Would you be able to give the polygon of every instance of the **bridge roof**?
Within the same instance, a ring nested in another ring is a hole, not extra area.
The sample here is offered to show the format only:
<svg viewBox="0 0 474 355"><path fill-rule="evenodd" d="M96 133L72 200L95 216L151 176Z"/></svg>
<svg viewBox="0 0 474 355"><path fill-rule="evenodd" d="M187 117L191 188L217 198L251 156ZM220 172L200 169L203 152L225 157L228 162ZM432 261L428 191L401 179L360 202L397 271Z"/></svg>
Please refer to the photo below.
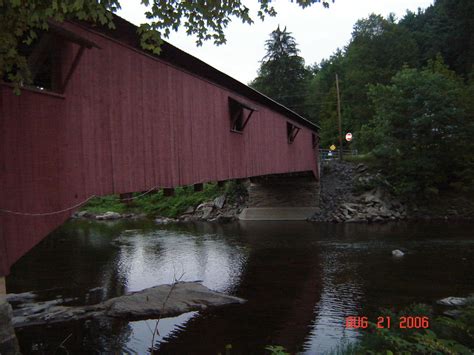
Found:
<svg viewBox="0 0 474 355"><path fill-rule="evenodd" d="M267 96L209 65L203 61L168 43L164 42L162 46L162 51L157 57L163 60L222 86L245 97L268 107L282 114L300 124L314 131L319 131L319 126ZM139 36L137 32L138 27L122 18L114 14L114 19L115 29L111 29L99 26L95 27L81 22L79 24L86 28L95 30L112 38L129 45L148 55L154 55L141 49L140 44Z"/></svg>

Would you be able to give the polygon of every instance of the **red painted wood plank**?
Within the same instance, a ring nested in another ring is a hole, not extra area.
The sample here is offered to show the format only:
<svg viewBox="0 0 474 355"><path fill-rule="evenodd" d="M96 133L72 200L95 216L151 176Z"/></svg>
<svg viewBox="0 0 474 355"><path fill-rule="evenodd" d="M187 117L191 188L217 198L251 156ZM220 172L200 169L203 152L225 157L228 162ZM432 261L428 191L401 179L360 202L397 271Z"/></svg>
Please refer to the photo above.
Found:
<svg viewBox="0 0 474 355"><path fill-rule="evenodd" d="M64 98L24 90L20 97L13 95L9 87L0 85L0 200L2 209L29 212L45 212L67 208L90 196L146 190L155 186L168 187L270 174L317 170L316 152L312 147L312 131L303 127L292 145L287 143L286 128L287 117L236 93L163 62L78 27L69 26L74 30L98 44L102 49L87 49L69 82ZM70 212L47 217L23 217L1 213L1 238L5 243L5 247L0 246L0 258L7 261L7 267L0 265L0 275L7 273L7 268L67 218ZM228 99L229 95L258 108L242 134L231 132ZM72 60L78 48L75 44L65 52L65 65Z"/></svg>

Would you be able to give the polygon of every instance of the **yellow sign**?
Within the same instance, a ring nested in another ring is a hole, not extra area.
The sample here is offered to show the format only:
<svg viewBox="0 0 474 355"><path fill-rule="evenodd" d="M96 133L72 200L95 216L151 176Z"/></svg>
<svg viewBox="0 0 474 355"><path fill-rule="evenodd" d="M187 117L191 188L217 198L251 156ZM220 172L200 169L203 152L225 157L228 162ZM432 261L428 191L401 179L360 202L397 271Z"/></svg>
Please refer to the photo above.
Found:
<svg viewBox="0 0 474 355"><path fill-rule="evenodd" d="M334 144L332 145L328 148L332 151L333 151L337 148L336 147Z"/></svg>

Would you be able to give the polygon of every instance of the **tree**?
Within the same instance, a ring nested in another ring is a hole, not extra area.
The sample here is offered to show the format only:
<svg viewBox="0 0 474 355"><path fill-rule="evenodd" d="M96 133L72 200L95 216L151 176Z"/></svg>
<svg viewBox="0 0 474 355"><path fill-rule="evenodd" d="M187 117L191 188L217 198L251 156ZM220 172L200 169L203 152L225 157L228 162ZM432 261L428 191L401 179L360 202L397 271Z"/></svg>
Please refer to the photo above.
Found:
<svg viewBox="0 0 474 355"><path fill-rule="evenodd" d="M474 2L471 0L436 0L434 4L423 11L416 13L408 12L406 16L400 21L400 25L408 29L413 35L420 49L419 56L421 64L425 65L427 61L435 57L437 53L441 53L449 67L467 79L471 71L474 64L474 21L472 21L472 15L474 12Z"/></svg>
<svg viewBox="0 0 474 355"><path fill-rule="evenodd" d="M265 42L266 54L261 61L261 65L258 71L258 76L249 84L255 89L288 107L298 112L304 112L304 100L306 92L306 87L311 74L311 70L305 67L304 59L298 55L299 51L295 40L291 33L286 31L286 26L282 31L279 27L270 34L270 38Z"/></svg>
<svg viewBox="0 0 474 355"><path fill-rule="evenodd" d="M324 60L318 65L318 70L313 76L308 87L307 94L305 98L305 108L309 119L314 122L318 122L321 127L320 137L321 139L320 145L327 148L338 141L338 121L336 108L337 106L337 100L335 82L335 74L344 72L345 59L343 50L338 49L328 60Z"/></svg>
<svg viewBox="0 0 474 355"><path fill-rule="evenodd" d="M368 18L362 19L356 22L349 45L343 50L339 50L329 59L321 62L319 71L312 80L306 100L306 106L312 120L320 122L322 128L321 132L322 142L325 146L338 141L338 135L336 115L336 104L334 92L335 82L335 73L339 75L342 104L342 120L343 130L353 132L356 139L350 144L356 146L360 150L366 149L357 138L357 134L363 124L367 123L372 117L374 113L367 95L369 84L388 84L390 80L404 65L417 66L418 62L418 50L417 45L409 30L396 24L394 15L389 15L387 19L379 15L372 14Z"/></svg>
<svg viewBox="0 0 474 355"><path fill-rule="evenodd" d="M341 92L344 106L343 110L346 120L350 126L346 128L355 132L374 115L367 94L369 84L388 84L393 76L405 65L416 67L418 63L418 48L409 31L397 25L393 16L390 16L386 19L378 15L371 14L367 19L358 20L354 28L352 39L346 51L345 70L341 75Z"/></svg>
<svg viewBox="0 0 474 355"><path fill-rule="evenodd" d="M446 67L439 56L422 70L406 68L395 75L389 85L375 85L370 87L369 94L374 106L375 116L369 124L363 127L362 138L372 142L376 156L382 161L398 191L404 193L419 193L432 192L469 179L468 186L472 183L473 175L465 176L464 171L473 164L471 136L474 132L471 109L468 104L473 100L466 95L466 86L460 78Z"/></svg>
<svg viewBox="0 0 474 355"><path fill-rule="evenodd" d="M48 30L50 21L61 22L68 20L75 20L86 21L113 28L113 13L120 9L120 2L115 0L0 0L0 81L2 78L19 85L30 80L29 70L27 60L20 50L22 44L30 45L38 36L38 32ZM141 46L145 49L159 54L162 38L167 38L172 30L177 31L180 27L184 27L189 35L195 35L197 39L197 45L201 45L203 41L212 39L217 44L225 43L224 30L233 18L240 19L243 23L253 24L249 8L239 0L206 1L202 0L192 1L170 0L140 0L147 7L146 16L150 22L140 26ZM260 8L256 15L263 20L265 16L275 16L276 12L269 0L259 0ZM316 3L321 3L321 0L295 0L303 9ZM322 1L324 8L329 6L328 1Z"/></svg>

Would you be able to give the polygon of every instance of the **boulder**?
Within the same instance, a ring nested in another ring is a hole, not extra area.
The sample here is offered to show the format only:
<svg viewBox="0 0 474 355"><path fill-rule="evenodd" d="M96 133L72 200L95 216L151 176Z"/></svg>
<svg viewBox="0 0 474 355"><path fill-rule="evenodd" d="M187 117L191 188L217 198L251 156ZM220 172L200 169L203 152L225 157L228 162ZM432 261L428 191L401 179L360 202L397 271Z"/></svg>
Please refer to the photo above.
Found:
<svg viewBox="0 0 474 355"><path fill-rule="evenodd" d="M467 298L457 297L448 297L437 301L438 304L446 306L463 306L466 304L467 300Z"/></svg>
<svg viewBox="0 0 474 355"><path fill-rule="evenodd" d="M74 213L72 217L75 218L87 218L91 216L89 212L85 211L81 211Z"/></svg>
<svg viewBox="0 0 474 355"><path fill-rule="evenodd" d="M463 313L461 310L453 309L451 309L444 312L442 313L445 315L456 319L457 318L461 317Z"/></svg>
<svg viewBox="0 0 474 355"><path fill-rule="evenodd" d="M194 213L195 210L193 206L189 206L184 212L183 215L186 214L190 214Z"/></svg>
<svg viewBox="0 0 474 355"><path fill-rule="evenodd" d="M170 218L164 217L160 217L155 219L155 223L162 225L164 225L175 222L175 220Z"/></svg>
<svg viewBox="0 0 474 355"><path fill-rule="evenodd" d="M108 212L103 213L105 214L98 215L94 218L97 220L111 220L118 219L122 218L122 215L120 213L108 211Z"/></svg>
<svg viewBox="0 0 474 355"><path fill-rule="evenodd" d="M38 297L37 296L34 292L25 292L23 293L17 293L19 294L11 293L6 295L6 300L10 303L24 303L31 302Z"/></svg>
<svg viewBox="0 0 474 355"><path fill-rule="evenodd" d="M403 257L404 255L404 254L401 250L397 249L396 249L392 251L392 256L397 257Z"/></svg>
<svg viewBox="0 0 474 355"><path fill-rule="evenodd" d="M222 209L225 203L226 199L226 195L225 194L215 198L213 202L215 208L216 207L218 209Z"/></svg>
<svg viewBox="0 0 474 355"><path fill-rule="evenodd" d="M0 296L0 354L20 354L18 342L16 337L14 329L12 325L12 310L10 304L6 301L4 296Z"/></svg>
<svg viewBox="0 0 474 355"><path fill-rule="evenodd" d="M389 210L384 204L379 210L379 212L380 216L385 217L390 217L392 214L391 210Z"/></svg>
<svg viewBox="0 0 474 355"><path fill-rule="evenodd" d="M15 327L46 324L101 317L109 317L133 320L153 319L177 316L185 312L204 310L209 308L233 304L244 304L244 299L219 293L211 290L197 282L178 282L173 284L162 285L110 299L104 302L93 305L76 307L59 306L51 301L43 302L40 310L36 305L26 309L20 314L13 316L13 323Z"/></svg>
<svg viewBox="0 0 474 355"><path fill-rule="evenodd" d="M351 212L355 213L360 206L356 204L352 203L345 203L341 204L341 207Z"/></svg>
<svg viewBox="0 0 474 355"><path fill-rule="evenodd" d="M214 203L212 202L206 202L199 204L196 209L196 211L199 211L204 209L205 208L211 207L212 208L214 207Z"/></svg>
<svg viewBox="0 0 474 355"><path fill-rule="evenodd" d="M366 209L366 212L369 217L373 217L378 216L378 211L379 213L378 209L377 209L373 207L370 207Z"/></svg>
<svg viewBox="0 0 474 355"><path fill-rule="evenodd" d="M363 165L365 164L359 163L356 168L356 170L358 173L362 173L366 171L367 170L367 166Z"/></svg>
<svg viewBox="0 0 474 355"><path fill-rule="evenodd" d="M210 216L213 210L213 208L211 207L206 207L202 208L202 213L201 218L204 219L208 219Z"/></svg>

